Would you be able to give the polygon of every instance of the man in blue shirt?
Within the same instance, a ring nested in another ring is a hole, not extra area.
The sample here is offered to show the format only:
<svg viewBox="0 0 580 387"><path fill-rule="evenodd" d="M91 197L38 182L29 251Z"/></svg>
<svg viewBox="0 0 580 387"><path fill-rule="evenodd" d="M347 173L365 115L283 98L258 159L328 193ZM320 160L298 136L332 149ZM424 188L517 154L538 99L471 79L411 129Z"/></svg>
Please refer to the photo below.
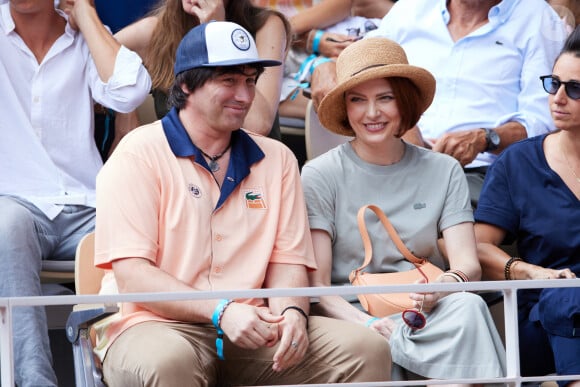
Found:
<svg viewBox="0 0 580 387"><path fill-rule="evenodd" d="M452 156L464 166L470 189L472 204L476 205L487 168L502 150L518 140L548 132L553 127L547 106L547 98L538 81L539 76L548 73L566 37L564 25L548 3L542 0L435 0L400 0L383 19L378 29L366 36L383 36L394 40L403 46L412 64L426 68L437 78L437 89L433 104L424 114L416 128L404 137L409 141ZM316 106L334 81L334 63L325 63L315 69L312 79L313 99Z"/></svg>

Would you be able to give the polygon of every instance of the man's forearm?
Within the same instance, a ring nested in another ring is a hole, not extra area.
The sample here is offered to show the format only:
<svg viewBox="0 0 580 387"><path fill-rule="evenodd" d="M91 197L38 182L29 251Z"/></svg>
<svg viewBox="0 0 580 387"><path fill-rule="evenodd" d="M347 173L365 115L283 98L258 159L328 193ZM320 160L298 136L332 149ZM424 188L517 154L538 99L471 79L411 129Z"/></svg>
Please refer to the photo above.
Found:
<svg viewBox="0 0 580 387"><path fill-rule="evenodd" d="M301 265L279 264L270 264L266 276L265 286L269 288L288 288L309 287L308 279L305 267ZM309 297L273 297L269 299L269 306L272 313L279 316L288 306L295 306L304 311L307 316L309 312Z"/></svg>
<svg viewBox="0 0 580 387"><path fill-rule="evenodd" d="M511 121L504 124L494 128L500 138L499 148L491 153L500 153L510 145L516 142L524 139L528 137L526 129L520 122Z"/></svg>

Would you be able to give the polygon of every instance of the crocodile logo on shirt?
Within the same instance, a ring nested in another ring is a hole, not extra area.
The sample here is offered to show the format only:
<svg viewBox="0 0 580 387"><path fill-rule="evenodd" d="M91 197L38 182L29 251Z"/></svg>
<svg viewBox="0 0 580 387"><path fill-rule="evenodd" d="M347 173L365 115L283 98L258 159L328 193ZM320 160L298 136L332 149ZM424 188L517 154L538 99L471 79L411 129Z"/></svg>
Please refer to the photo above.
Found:
<svg viewBox="0 0 580 387"><path fill-rule="evenodd" d="M413 206L414 209L417 210L423 209L426 208L426 203L421 202L419 203L415 203Z"/></svg>
<svg viewBox="0 0 580 387"><path fill-rule="evenodd" d="M256 189L248 190L244 191L244 196L247 208L254 209L266 209L267 207L265 202L261 191Z"/></svg>

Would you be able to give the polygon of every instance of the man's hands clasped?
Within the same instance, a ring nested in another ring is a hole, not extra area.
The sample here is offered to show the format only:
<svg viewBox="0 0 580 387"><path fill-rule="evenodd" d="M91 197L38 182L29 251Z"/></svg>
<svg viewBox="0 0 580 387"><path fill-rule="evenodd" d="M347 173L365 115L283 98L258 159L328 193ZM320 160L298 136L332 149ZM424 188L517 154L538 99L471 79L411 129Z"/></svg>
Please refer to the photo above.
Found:
<svg viewBox="0 0 580 387"><path fill-rule="evenodd" d="M234 302L225 309L221 321L221 328L232 343L242 348L251 349L257 349L263 347L271 347L279 343L279 345L273 357L273 371L282 371L296 365L303 359L309 344L305 318L297 311L289 310L282 316L277 316L271 313L267 307L257 307L246 304Z"/></svg>

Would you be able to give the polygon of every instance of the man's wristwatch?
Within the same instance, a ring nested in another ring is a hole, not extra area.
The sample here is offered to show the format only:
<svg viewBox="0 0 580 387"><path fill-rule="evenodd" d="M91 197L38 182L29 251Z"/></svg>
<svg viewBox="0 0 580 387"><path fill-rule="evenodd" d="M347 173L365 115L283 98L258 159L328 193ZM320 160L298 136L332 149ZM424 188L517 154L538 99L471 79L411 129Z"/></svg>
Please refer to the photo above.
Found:
<svg viewBox="0 0 580 387"><path fill-rule="evenodd" d="M481 128L485 131L486 147L484 151L487 152L493 151L499 148L500 142L501 141L500 137L497 132L493 129L487 128Z"/></svg>

